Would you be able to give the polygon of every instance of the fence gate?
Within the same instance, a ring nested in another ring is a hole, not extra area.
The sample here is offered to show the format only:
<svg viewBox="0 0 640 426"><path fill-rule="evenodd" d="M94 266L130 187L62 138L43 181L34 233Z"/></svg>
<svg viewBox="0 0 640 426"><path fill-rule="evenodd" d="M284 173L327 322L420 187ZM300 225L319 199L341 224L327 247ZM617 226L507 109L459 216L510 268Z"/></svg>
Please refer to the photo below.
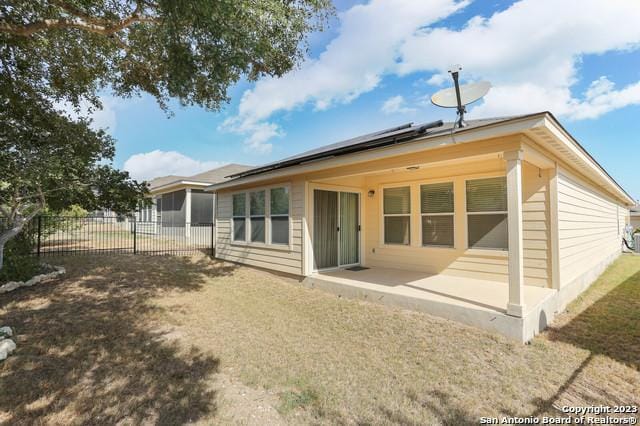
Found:
<svg viewBox="0 0 640 426"><path fill-rule="evenodd" d="M142 221L131 218L103 217L40 216L31 223L31 234L36 241L34 253L39 256L88 253L99 254L120 253L143 254L190 254L197 253L214 254L215 242L215 231L213 223L193 223L171 224L158 221Z"/></svg>

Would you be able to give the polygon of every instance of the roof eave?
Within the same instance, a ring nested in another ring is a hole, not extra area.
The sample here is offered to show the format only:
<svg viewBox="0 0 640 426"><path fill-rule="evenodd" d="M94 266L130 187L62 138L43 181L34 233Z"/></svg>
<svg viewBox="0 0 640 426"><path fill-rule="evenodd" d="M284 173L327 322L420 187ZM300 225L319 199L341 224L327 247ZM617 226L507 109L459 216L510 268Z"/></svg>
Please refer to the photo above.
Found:
<svg viewBox="0 0 640 426"><path fill-rule="evenodd" d="M171 182L157 187L149 188L151 193L163 192L169 189L180 186L191 186L202 187L206 188L212 184L209 182L201 182L195 181L182 180L178 181Z"/></svg>
<svg viewBox="0 0 640 426"><path fill-rule="evenodd" d="M615 180L560 123L550 111L536 113L507 120L461 130L455 132L456 142L458 143L522 132L538 127L543 126L552 131L556 139L568 147L579 152L583 161L590 165L593 170L598 172L603 180L609 184L610 193L617 194L618 198L626 201L628 205L633 206L636 202ZM205 191L214 191L231 188L242 185L261 181L276 177L283 177L297 174L310 168L308 164L303 163L285 168L266 171L263 173L240 177L208 186ZM410 141L415 151L430 149L417 142L427 141L434 146L444 146L440 142L450 138L449 133L438 135L430 135L418 136ZM323 168L322 165L338 158L355 158L364 151L360 151L337 157L330 157L314 161L315 168ZM384 152L409 145L409 143L369 149ZM505 132L491 133L500 127L504 128ZM332 164L324 167L332 167L336 165ZM358 162L357 158L353 163Z"/></svg>
<svg viewBox="0 0 640 426"><path fill-rule="evenodd" d="M284 168L266 171L263 173L239 177L223 182L213 184L207 187L204 191L215 191L234 187L250 183L258 182L272 178L278 173L276 177L283 177L298 174L306 168L310 168L310 164L321 169L323 164L336 159L353 158L368 151L378 150L382 152L410 145L414 147L413 152L431 148L416 143L427 141L429 145L442 146L442 141L449 141L451 137L450 132L436 135L422 134L406 143L373 148L343 155L339 157L333 156ZM542 112L519 117L509 120L456 131L456 143L469 142L474 140L497 136L502 136L502 134L491 134L492 128L503 127L507 124L515 126L503 134L519 133L540 124L546 113ZM352 162L358 163L358 160Z"/></svg>
<svg viewBox="0 0 640 426"><path fill-rule="evenodd" d="M553 132L555 137L571 149L576 150L583 156L582 160L591 166L594 172L598 173L608 183L614 191L618 193L619 198L624 199L629 206L635 205L636 201L597 161L562 125L555 117L552 113L547 111L546 116L545 126Z"/></svg>

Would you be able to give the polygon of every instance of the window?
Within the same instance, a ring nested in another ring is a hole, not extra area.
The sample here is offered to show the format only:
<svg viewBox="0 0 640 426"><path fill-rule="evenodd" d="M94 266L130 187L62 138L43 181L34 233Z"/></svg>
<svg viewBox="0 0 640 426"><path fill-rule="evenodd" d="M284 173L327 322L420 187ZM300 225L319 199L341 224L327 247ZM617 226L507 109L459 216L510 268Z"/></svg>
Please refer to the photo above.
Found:
<svg viewBox="0 0 640 426"><path fill-rule="evenodd" d="M271 235L271 244L289 244L289 189L286 187L280 187L270 189L270 213Z"/></svg>
<svg viewBox="0 0 640 426"><path fill-rule="evenodd" d="M410 186L404 186L406 187L384 188L383 193L384 239L385 244L393 244L410 245Z"/></svg>
<svg viewBox="0 0 640 426"><path fill-rule="evenodd" d="M505 177L484 179L466 181L466 196L468 227L468 248L500 249L504 250L508 249L507 195L506 181Z"/></svg>
<svg viewBox="0 0 640 426"><path fill-rule="evenodd" d="M152 206L150 205L146 205L142 203L139 204L138 217L138 222L148 222L152 221L152 216L151 218L152 212Z"/></svg>
<svg viewBox="0 0 640 426"><path fill-rule="evenodd" d="M169 227L184 227L187 220L185 216L186 206L186 190L180 190L173 192L163 194L161 200L162 200L161 205L162 210L161 214L162 224Z"/></svg>
<svg viewBox="0 0 640 426"><path fill-rule="evenodd" d="M420 185L421 220L422 232L422 246L431 246L454 247L454 199L453 182L429 184Z"/></svg>
<svg viewBox="0 0 640 426"><path fill-rule="evenodd" d="M246 241L246 195L244 192L239 194L233 194L233 241Z"/></svg>
<svg viewBox="0 0 640 426"><path fill-rule="evenodd" d="M260 191L252 192L250 194L250 223L251 235L250 242L258 242L265 243L265 190Z"/></svg>
<svg viewBox="0 0 640 426"><path fill-rule="evenodd" d="M194 226L213 223L213 219L214 215L213 210L213 203L214 197L212 193L207 193L203 191L193 189L191 192L191 216L190 221L192 226Z"/></svg>

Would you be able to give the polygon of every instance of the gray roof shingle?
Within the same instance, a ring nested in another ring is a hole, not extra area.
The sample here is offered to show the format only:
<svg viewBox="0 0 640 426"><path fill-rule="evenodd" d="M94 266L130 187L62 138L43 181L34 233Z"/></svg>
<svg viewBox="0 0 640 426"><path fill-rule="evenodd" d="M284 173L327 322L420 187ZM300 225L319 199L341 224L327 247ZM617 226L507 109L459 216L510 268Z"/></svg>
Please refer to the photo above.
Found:
<svg viewBox="0 0 640 426"><path fill-rule="evenodd" d="M215 184L227 180L227 176L245 171L251 169L252 166L237 164L232 163L224 166L213 169L190 176L168 175L152 179L149 183L150 191L166 185L182 181L189 181L210 184Z"/></svg>

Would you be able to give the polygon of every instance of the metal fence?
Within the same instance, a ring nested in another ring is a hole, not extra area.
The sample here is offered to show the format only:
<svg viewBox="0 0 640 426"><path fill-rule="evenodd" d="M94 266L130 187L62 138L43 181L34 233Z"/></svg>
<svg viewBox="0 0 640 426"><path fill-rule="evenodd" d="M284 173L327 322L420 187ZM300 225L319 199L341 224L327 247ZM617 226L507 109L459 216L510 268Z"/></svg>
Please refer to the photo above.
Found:
<svg viewBox="0 0 640 426"><path fill-rule="evenodd" d="M34 241L33 253L38 256L89 253L175 254L205 253L213 255L215 246L215 231L213 223L183 224L167 224L160 222L140 221L132 218L100 217L39 216L32 221L27 229Z"/></svg>

